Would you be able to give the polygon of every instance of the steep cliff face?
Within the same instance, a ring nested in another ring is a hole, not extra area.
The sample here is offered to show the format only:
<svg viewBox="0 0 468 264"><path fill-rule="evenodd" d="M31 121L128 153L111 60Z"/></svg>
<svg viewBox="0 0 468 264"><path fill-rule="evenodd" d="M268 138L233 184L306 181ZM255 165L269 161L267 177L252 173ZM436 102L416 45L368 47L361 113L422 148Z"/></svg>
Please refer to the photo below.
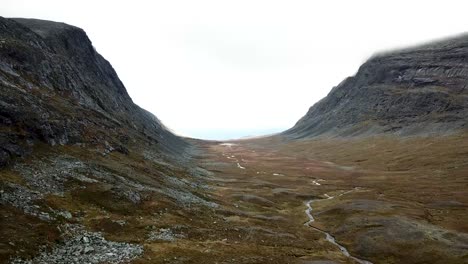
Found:
<svg viewBox="0 0 468 264"><path fill-rule="evenodd" d="M362 65L356 75L346 79L332 90L326 97L311 107L306 115L298 121L294 127L286 131L284 135L296 138L316 136L346 136L369 135L384 133L391 133L401 135L420 135L449 133L467 127L468 119L468 35L414 48L379 55L372 58Z"/></svg>
<svg viewBox="0 0 468 264"><path fill-rule="evenodd" d="M0 17L0 213L0 237L7 239L0 243L0 263L118 263L127 262L142 255L144 243L153 227L142 228L142 221L152 222L155 213L170 209L177 210L190 206L194 207L211 208L216 206L202 189L205 171L195 166L190 154L193 145L169 132L155 116L134 104L113 68L94 48L83 30L61 23L28 19L6 19ZM125 234L117 239L111 235ZM131 228L124 232L118 231L122 228ZM108 232L104 237L102 231Z"/></svg>
<svg viewBox="0 0 468 264"><path fill-rule="evenodd" d="M85 32L79 28L61 23L31 19L6 19L0 17L0 104L0 166L6 164L13 158L27 154L37 142L44 142L50 145L87 144L102 148L106 151L118 151L127 155L132 146L144 145L152 148L158 152L171 155L182 154L186 143L167 130L155 116L134 104L113 68L93 47Z"/></svg>

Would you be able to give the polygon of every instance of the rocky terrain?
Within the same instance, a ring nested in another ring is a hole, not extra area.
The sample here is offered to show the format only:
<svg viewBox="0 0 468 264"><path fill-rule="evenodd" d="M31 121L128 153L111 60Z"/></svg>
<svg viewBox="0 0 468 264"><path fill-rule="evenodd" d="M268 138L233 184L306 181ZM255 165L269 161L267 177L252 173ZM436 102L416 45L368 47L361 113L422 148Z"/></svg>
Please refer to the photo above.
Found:
<svg viewBox="0 0 468 264"><path fill-rule="evenodd" d="M464 129L467 118L464 59L468 53L468 38L462 37L414 49L377 56L363 65L357 74L335 88L291 129L280 135L227 142L206 141L176 137L156 117L134 104L109 63L97 53L83 30L66 24L32 19L8 19L0 17L0 213L0 263L286 263L314 264L353 263L468 263L468 134Z"/></svg>
<svg viewBox="0 0 468 264"><path fill-rule="evenodd" d="M419 135L441 135L467 128L468 118L468 56L468 35L461 36L405 50L390 52L374 56L361 66L355 76L349 77L333 88L327 96L311 107L305 116L299 120L295 126L282 134L289 137L298 138L317 136L365 136L378 134Z"/></svg>
<svg viewBox="0 0 468 264"><path fill-rule="evenodd" d="M83 30L66 24L32 19L10 19L0 18L0 86L2 97L0 101L0 123L2 127L0 139L0 164L5 165L12 158L24 156L39 142L51 145L58 145L88 144L99 147L108 152L115 151L128 154L130 146L136 142L145 142L159 152L182 152L185 142L165 129L156 117L134 104L113 68L102 56L97 53Z"/></svg>
<svg viewBox="0 0 468 264"><path fill-rule="evenodd" d="M107 220L110 225L127 226L127 220L120 219L123 215L140 212L153 198L164 204L162 196L166 201L180 207L201 206L210 208L217 205L196 194L203 187L199 178L204 172L188 164L191 148L186 141L167 130L155 116L134 104L113 68L95 49L82 29L62 23L31 19L8 19L0 17L0 146L0 200L1 222L0 262L27 263L121 263L142 255L144 247L136 241L121 242L107 241L97 228L90 228L90 219L96 217L108 219L118 211L119 219Z"/></svg>

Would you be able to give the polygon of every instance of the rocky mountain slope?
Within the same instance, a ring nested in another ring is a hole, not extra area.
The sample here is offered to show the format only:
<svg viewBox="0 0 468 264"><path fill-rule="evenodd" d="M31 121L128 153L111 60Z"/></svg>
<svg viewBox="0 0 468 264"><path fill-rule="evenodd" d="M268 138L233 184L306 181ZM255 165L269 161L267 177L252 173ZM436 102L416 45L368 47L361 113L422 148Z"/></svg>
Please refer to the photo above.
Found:
<svg viewBox="0 0 468 264"><path fill-rule="evenodd" d="M8 19L0 17L0 216L0 263L120 263L143 255L143 243L152 232L157 236L156 227L141 223L149 220L168 208L210 208L217 206L207 197L201 177L204 171L191 165L190 158L193 148L187 141L173 134L152 114L134 104L112 66L96 51L83 29L61 23L31 19ZM115 228L127 229L124 233L114 232ZM106 230L115 235L112 242Z"/></svg>
<svg viewBox="0 0 468 264"><path fill-rule="evenodd" d="M294 127L282 134L295 138L318 136L351 136L389 133L401 135L415 135L444 134L466 128L468 123L468 36L465 35L409 49L382 54L375 56L362 65L355 76L347 78L337 86L323 99L311 107L306 115L298 121Z"/></svg>
<svg viewBox="0 0 468 264"><path fill-rule="evenodd" d="M85 32L81 29L61 23L30 19L10 19L0 18L0 91L2 95L0 99L0 165L5 165L12 158L26 155L36 143L41 142L51 145L90 144L101 148L105 151L117 151L127 154L136 141L154 146L154 150L162 153L181 154L186 143L167 130L156 117L134 104L113 68L93 47Z"/></svg>

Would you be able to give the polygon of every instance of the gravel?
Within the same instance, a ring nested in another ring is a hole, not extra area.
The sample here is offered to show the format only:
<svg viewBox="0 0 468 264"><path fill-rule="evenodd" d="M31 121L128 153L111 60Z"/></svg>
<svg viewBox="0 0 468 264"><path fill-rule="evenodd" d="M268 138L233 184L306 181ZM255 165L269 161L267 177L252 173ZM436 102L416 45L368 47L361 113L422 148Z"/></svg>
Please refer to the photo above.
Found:
<svg viewBox="0 0 468 264"><path fill-rule="evenodd" d="M149 233L147 241L165 241L172 242L176 240L178 238L184 238L185 236L181 234L174 234L174 233L171 229L167 228L162 228L156 231L153 231Z"/></svg>
<svg viewBox="0 0 468 264"><path fill-rule="evenodd" d="M0 191L0 204L8 204L21 210L25 213L31 215L36 216L45 221L49 221L55 219L48 213L40 211L41 207L34 203L41 198L42 198L42 194L36 191L34 191L20 185L12 183L6 183L4 187Z"/></svg>
<svg viewBox="0 0 468 264"><path fill-rule="evenodd" d="M64 183L70 179L75 179L82 182L89 182L87 183L97 182L96 180L85 176L94 172L86 164L72 157L66 156L60 156L47 160L38 160L31 164L15 164L15 170L19 172L26 181L30 187L43 193L50 193L62 196L64 192Z"/></svg>
<svg viewBox="0 0 468 264"><path fill-rule="evenodd" d="M48 252L44 251L39 255L31 260L15 259L10 262L12 264L42 264L83 263L118 263L127 262L143 254L143 248L141 245L108 241L99 233L86 231L82 226L73 224L66 224L61 227L65 240L62 244L58 244L52 251Z"/></svg>

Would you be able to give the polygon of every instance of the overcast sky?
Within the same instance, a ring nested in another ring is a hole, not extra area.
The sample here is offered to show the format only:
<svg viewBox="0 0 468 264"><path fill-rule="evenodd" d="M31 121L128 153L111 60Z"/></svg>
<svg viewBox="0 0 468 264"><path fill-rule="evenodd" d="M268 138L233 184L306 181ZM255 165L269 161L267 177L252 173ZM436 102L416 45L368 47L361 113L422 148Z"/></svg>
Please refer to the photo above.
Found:
<svg viewBox="0 0 468 264"><path fill-rule="evenodd" d="M156 115L170 128L178 134L201 138L219 139L243 137L280 131L290 127L307 112L308 108L323 97L347 76L354 74L362 63L374 53L462 33L468 31L467 1L271 1L240 0L232 1L176 1L123 1L1 0L0 15L7 17L29 17L63 22L83 28L99 52L111 62L135 102Z"/></svg>

